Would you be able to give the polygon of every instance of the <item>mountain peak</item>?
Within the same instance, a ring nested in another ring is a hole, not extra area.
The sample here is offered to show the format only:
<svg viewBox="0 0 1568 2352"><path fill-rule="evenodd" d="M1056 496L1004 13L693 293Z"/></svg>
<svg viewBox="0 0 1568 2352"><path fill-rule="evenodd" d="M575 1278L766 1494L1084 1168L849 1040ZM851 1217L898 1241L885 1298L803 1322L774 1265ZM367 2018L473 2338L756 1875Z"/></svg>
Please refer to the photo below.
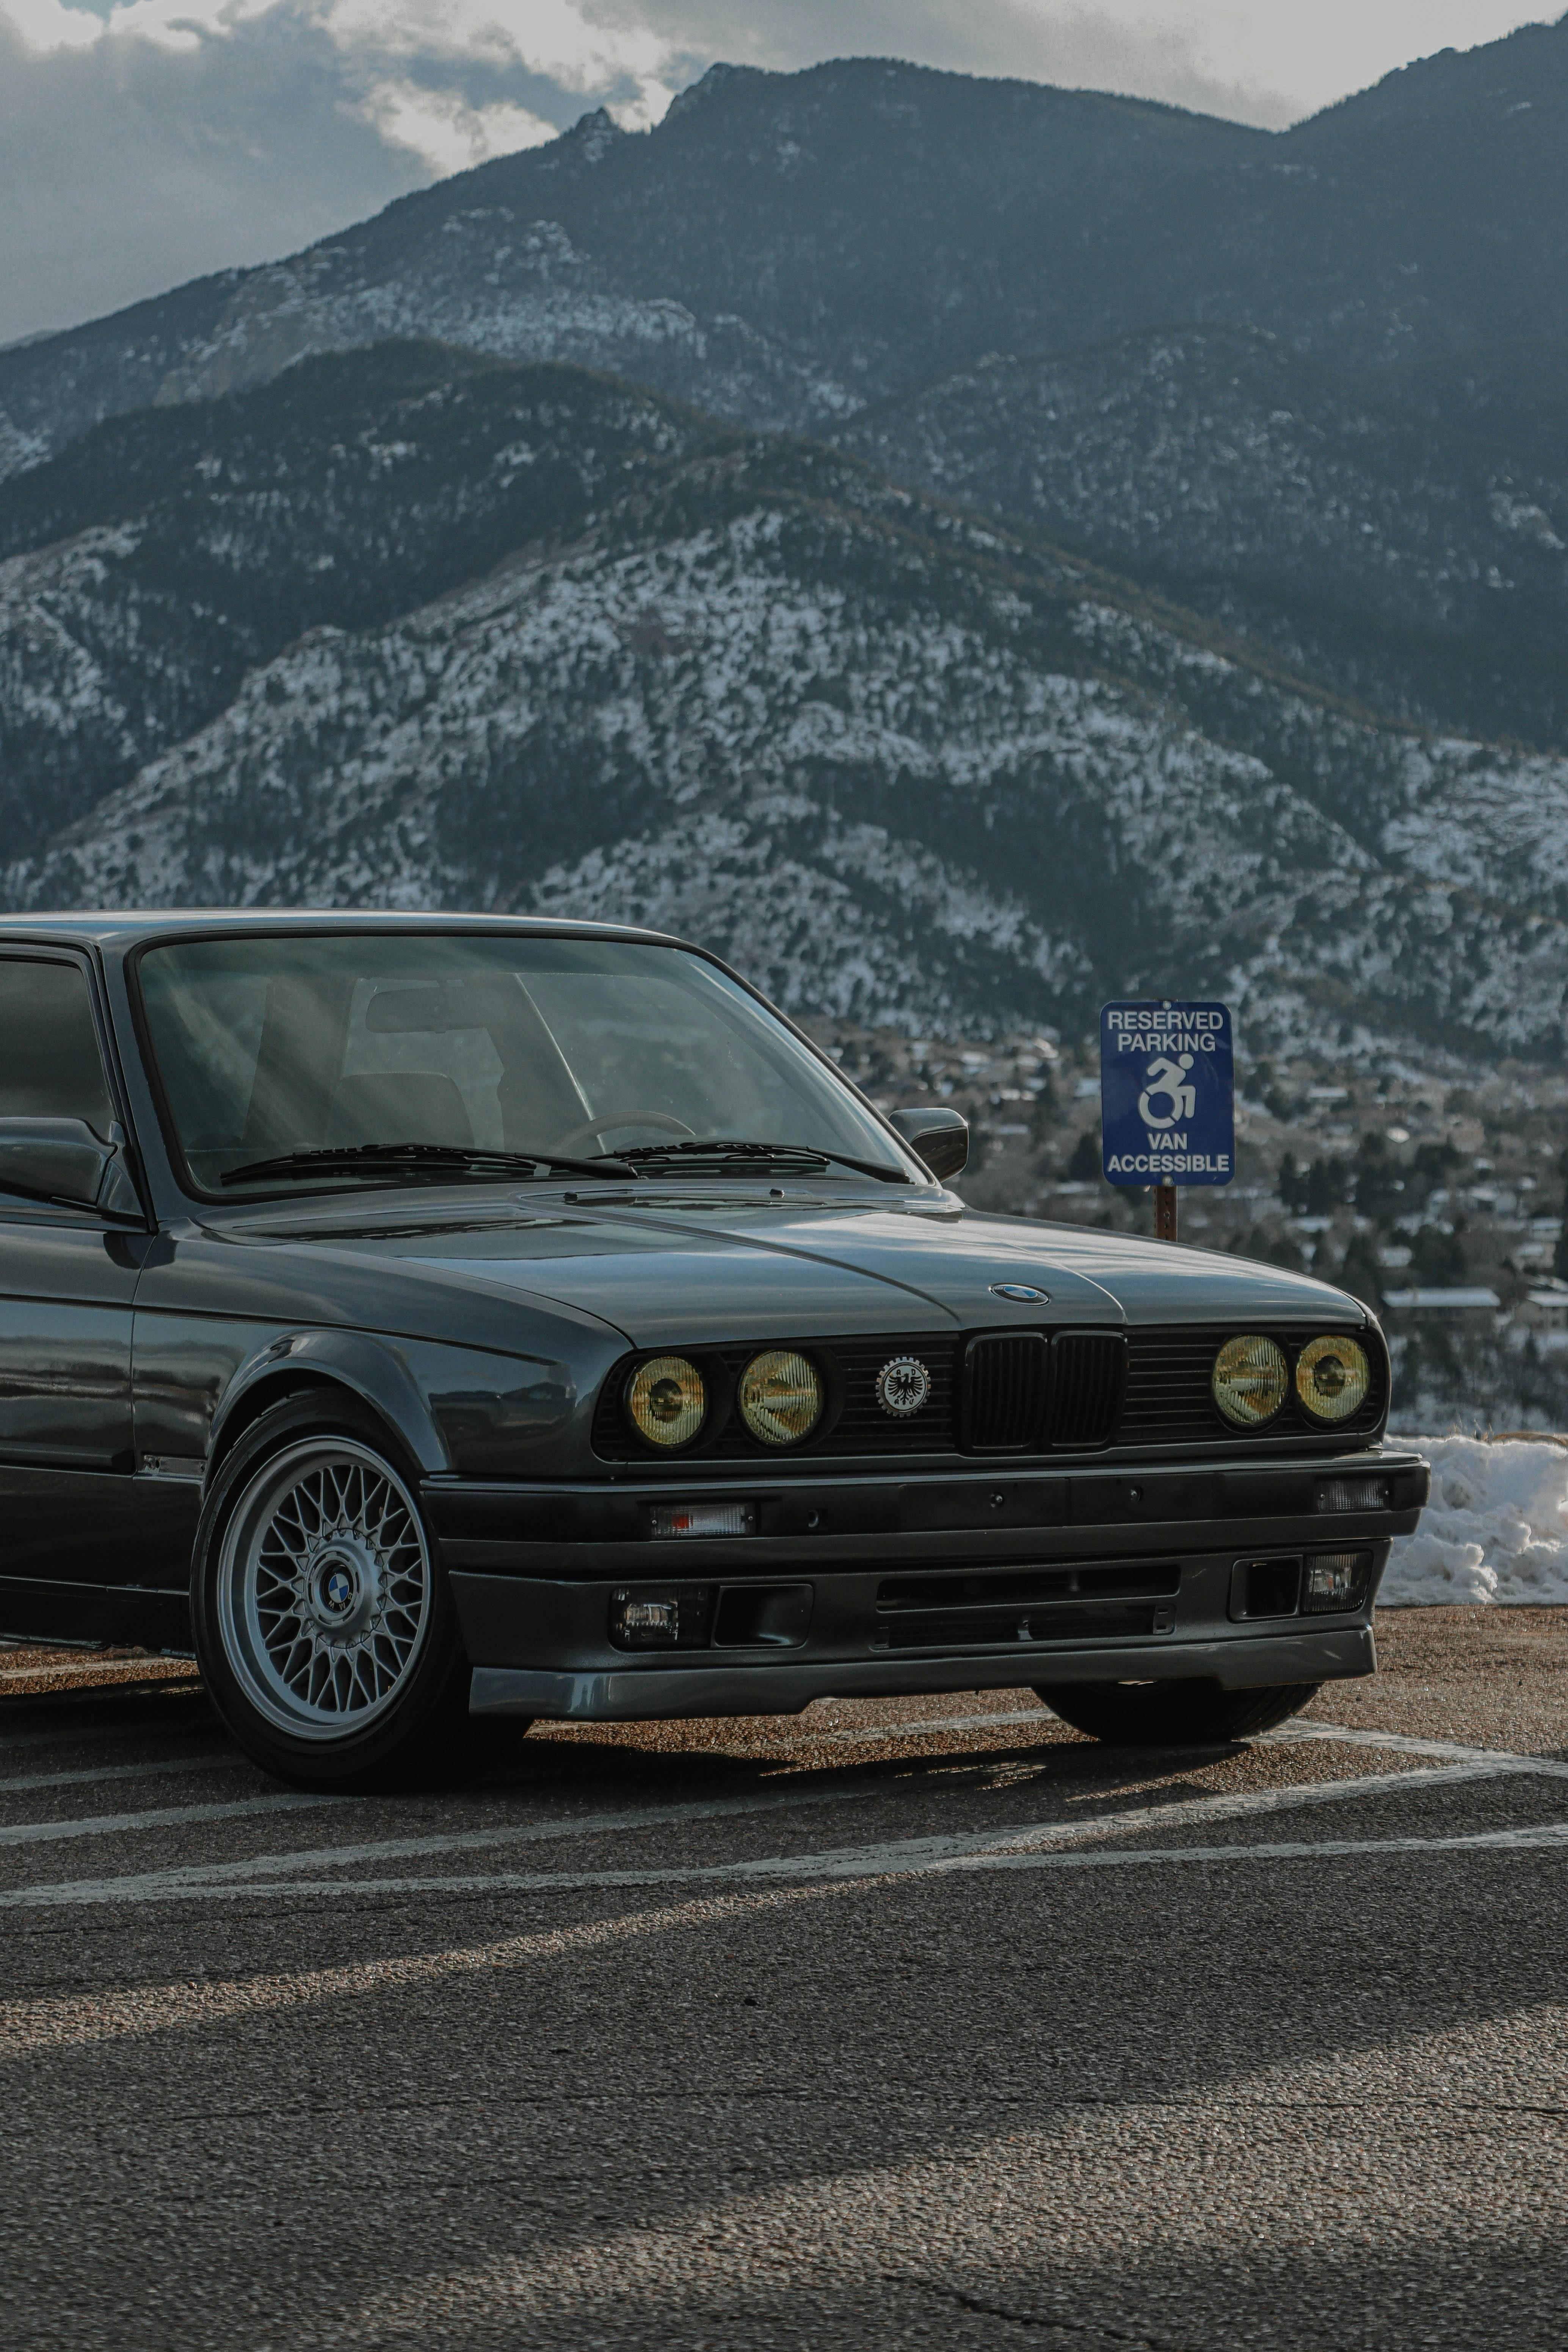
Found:
<svg viewBox="0 0 1568 2352"><path fill-rule="evenodd" d="M627 135L603 105L584 114L563 137L563 143L569 142L574 145L581 158L590 164L596 163L610 146Z"/></svg>
<svg viewBox="0 0 1568 2352"><path fill-rule="evenodd" d="M674 121L713 97L725 84L739 78L784 79L778 76L765 76L763 69L738 66L722 61L715 61L697 81L677 94L666 110L662 122L667 124Z"/></svg>

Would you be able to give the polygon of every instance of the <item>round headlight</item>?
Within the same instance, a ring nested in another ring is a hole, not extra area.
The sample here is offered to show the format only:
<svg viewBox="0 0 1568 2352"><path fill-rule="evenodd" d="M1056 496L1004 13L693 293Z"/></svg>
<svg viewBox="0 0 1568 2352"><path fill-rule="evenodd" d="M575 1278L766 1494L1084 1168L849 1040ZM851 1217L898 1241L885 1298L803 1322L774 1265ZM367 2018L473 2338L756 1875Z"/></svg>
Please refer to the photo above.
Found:
<svg viewBox="0 0 1568 2352"><path fill-rule="evenodd" d="M1284 1403L1289 1389L1289 1372L1283 1351L1272 1339L1260 1335L1245 1335L1227 1339L1215 1359L1212 1379L1213 1396L1222 1414L1237 1428L1258 1427L1273 1418Z"/></svg>
<svg viewBox="0 0 1568 2352"><path fill-rule="evenodd" d="M809 1360L794 1350L779 1349L762 1352L748 1364L740 1381L738 1401L742 1419L753 1436L773 1447L794 1445L809 1435L820 1418L824 1401L821 1376Z"/></svg>
<svg viewBox="0 0 1568 2352"><path fill-rule="evenodd" d="M627 1394L627 1410L637 1429L647 1441L664 1449L681 1447L697 1435L706 1416L705 1386L696 1366L679 1356L661 1356L643 1363L634 1375Z"/></svg>
<svg viewBox="0 0 1568 2352"><path fill-rule="evenodd" d="M1324 1336L1313 1339L1300 1350L1296 1366L1296 1388L1302 1405L1315 1420L1337 1423L1352 1417L1364 1401L1371 1384L1368 1355L1355 1339L1339 1336Z"/></svg>

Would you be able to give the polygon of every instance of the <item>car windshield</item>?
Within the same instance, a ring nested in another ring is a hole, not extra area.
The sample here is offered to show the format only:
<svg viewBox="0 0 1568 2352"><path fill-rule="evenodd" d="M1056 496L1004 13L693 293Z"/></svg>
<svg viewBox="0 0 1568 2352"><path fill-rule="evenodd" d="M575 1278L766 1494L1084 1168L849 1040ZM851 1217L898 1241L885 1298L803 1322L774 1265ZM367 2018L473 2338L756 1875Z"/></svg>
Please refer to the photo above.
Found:
<svg viewBox="0 0 1568 2352"><path fill-rule="evenodd" d="M209 939L153 948L140 959L140 984L155 1060L181 1151L197 1191L227 1198L279 1187L277 1161L309 1153L363 1155L294 1171L325 1185L463 1177L462 1153L552 1154L587 1163L629 1150L643 1176L668 1171L649 1147L672 1148L668 1173L714 1174L690 1145L720 1140L834 1153L909 1182L922 1174L844 1085L750 994L698 955L674 948L568 938L407 932ZM430 1160L377 1164L377 1152L423 1146ZM754 1176L768 1164L753 1156L721 1171ZM853 1172L829 1161L812 1172L854 1181Z"/></svg>

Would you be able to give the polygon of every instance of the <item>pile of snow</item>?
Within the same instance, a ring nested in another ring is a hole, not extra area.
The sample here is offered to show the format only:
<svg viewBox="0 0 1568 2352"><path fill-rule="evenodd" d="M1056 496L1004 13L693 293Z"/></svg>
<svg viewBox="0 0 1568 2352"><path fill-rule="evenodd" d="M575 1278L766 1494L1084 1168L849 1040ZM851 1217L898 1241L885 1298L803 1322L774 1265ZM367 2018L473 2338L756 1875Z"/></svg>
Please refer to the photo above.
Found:
<svg viewBox="0 0 1568 2352"><path fill-rule="evenodd" d="M1378 1598L1380 1606L1403 1606L1485 1602L1568 1604L1568 1449L1553 1443L1448 1436L1409 1440L1432 1465L1432 1496L1415 1536L1396 1539Z"/></svg>

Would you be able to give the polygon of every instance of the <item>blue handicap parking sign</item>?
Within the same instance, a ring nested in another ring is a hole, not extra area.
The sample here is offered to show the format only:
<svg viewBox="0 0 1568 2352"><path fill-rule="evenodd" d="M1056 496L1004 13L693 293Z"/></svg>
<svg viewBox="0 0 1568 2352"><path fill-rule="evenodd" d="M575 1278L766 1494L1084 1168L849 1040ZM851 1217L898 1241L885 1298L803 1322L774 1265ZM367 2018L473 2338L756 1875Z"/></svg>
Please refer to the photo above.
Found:
<svg viewBox="0 0 1568 2352"><path fill-rule="evenodd" d="M1111 1003L1101 1013L1101 1097L1103 1171L1108 1181L1124 1186L1227 1184L1235 1173L1233 1039L1231 1013L1223 1003L1143 1000Z"/></svg>

